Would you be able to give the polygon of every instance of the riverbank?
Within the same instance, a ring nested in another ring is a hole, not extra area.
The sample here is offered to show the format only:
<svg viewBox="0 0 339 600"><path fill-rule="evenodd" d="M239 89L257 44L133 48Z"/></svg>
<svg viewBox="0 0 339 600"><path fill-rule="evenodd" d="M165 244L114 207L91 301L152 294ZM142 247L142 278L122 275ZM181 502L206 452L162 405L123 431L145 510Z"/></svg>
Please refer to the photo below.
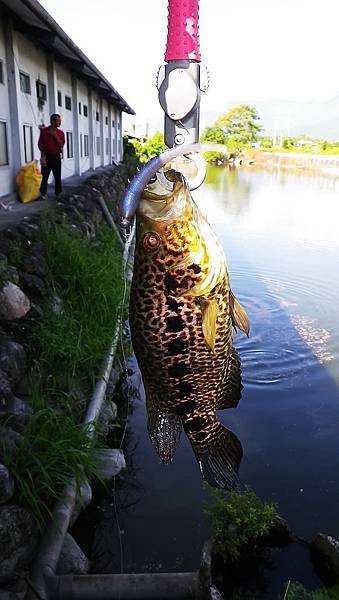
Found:
<svg viewBox="0 0 339 600"><path fill-rule="evenodd" d="M99 375L101 363L110 345L119 313L123 286L121 241L107 225L99 202L106 201L112 215L116 217L119 200L133 171L131 165L120 165L93 176L71 193L65 191L60 200L30 213L27 205L25 219L0 230L0 424L1 434L0 457L0 586L21 598L26 590L27 570L38 549L42 533L65 483L72 477L76 479L78 502L71 523L91 500L91 477L104 479L117 473L126 465L122 451L107 448L106 437L110 428L117 423L117 407L111 400L112 390L119 376L118 365L112 372L103 408L94 436L88 436L88 426L81 426L91 393ZM90 564L73 539L66 537L58 572L88 572Z"/></svg>
<svg viewBox="0 0 339 600"><path fill-rule="evenodd" d="M244 151L242 157L236 162L245 165L259 165L268 169L280 169L293 170L301 172L329 175L335 177L339 177L339 155L320 155L308 153L276 152L265 152L254 149Z"/></svg>

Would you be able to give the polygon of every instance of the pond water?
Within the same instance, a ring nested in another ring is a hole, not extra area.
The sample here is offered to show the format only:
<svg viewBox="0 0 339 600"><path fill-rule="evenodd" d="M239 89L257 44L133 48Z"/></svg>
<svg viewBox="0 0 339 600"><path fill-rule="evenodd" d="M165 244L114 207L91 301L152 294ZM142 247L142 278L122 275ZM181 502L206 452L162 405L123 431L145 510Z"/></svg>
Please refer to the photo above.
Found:
<svg viewBox="0 0 339 600"><path fill-rule="evenodd" d="M296 533L309 539L319 530L339 538L339 241L339 180L281 171L267 171L253 167L230 170L210 167L204 185L193 194L222 243L226 254L233 291L248 312L251 325L250 338L236 333L235 344L241 357L244 389L238 408L220 412L220 418L241 440L245 452L240 468L240 482L250 485L263 500L275 502ZM141 393L131 398L132 409L127 430L127 448L130 454L132 474L118 494L109 493L97 512L92 555L94 570L100 572L163 570L168 571L197 569L202 544L210 534L203 516L202 505L207 496L190 445L183 435L172 466L161 464L148 438L143 393L137 370L131 380ZM300 545L274 553L272 565L263 572L257 598L277 598L287 579L297 579L310 587L318 587L319 581L309 565L307 550ZM117 537L117 521L121 532Z"/></svg>

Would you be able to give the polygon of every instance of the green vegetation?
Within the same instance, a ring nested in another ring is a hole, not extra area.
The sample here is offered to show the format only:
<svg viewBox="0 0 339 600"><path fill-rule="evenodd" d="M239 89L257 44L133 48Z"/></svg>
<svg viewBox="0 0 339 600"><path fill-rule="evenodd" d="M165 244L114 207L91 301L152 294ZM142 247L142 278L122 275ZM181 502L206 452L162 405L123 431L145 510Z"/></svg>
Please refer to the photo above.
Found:
<svg viewBox="0 0 339 600"><path fill-rule="evenodd" d="M29 507L41 527L49 514L54 501L59 498L64 485L70 478L74 478L78 486L85 480L98 472L94 449L99 444L98 435L88 436L88 426L78 425L99 371L102 361L110 346L122 299L123 282L121 249L111 229L106 226L98 233L95 242L85 238L75 229L46 222L42 236L44 242L49 298L44 307L42 317L28 339L28 354L30 362L31 399L32 413L27 419L21 445L15 449L3 440L0 444L0 456L15 479L15 502Z"/></svg>
<svg viewBox="0 0 339 600"><path fill-rule="evenodd" d="M280 151L281 152L298 153L309 154L334 155L339 154L339 142L329 142L326 140L319 140L313 139L305 135L297 137L291 137L283 136L277 140L275 147L273 144L273 138L268 136L261 137L259 140L259 148L265 151L272 152Z"/></svg>
<svg viewBox="0 0 339 600"><path fill-rule="evenodd" d="M258 135L262 128L260 124L258 123L259 119L256 109L246 104L242 104L229 110L215 121L215 127L221 129L221 130L225 136L226 143L231 151L239 150L258 141Z"/></svg>
<svg viewBox="0 0 339 600"><path fill-rule="evenodd" d="M236 153L244 148L249 147L258 140L259 133L263 127L258 123L259 117L255 108L245 104L241 104L228 110L225 114L221 116L217 119L212 127L205 129L201 136L201 141L204 142L214 143L227 145L228 149L230 153ZM225 155L213 152L207 154L206 159L210 161L223 160Z"/></svg>
<svg viewBox="0 0 339 600"><path fill-rule="evenodd" d="M9 263L14 266L19 267L20 267L21 264L23 259L23 250L22 245L19 241L11 240L8 243L8 255L7 253Z"/></svg>
<svg viewBox="0 0 339 600"><path fill-rule="evenodd" d="M42 369L47 370L49 379L53 377L59 382L67 371L72 378L84 379L92 386L98 373L102 358L107 351L112 338L123 288L123 281L121 259L118 243L111 230L105 227L100 234L99 243L97 247L78 233L64 227L50 227L44 234L50 298L44 309L43 318L33 334L30 345L34 357ZM57 297L59 305L54 305Z"/></svg>
<svg viewBox="0 0 339 600"><path fill-rule="evenodd" d="M91 437L87 434L90 427L76 424L71 415L60 414L51 408L43 408L44 402L40 398L41 408L30 417L20 445L14 453L12 447L6 444L6 438L0 440L0 452L3 461L9 470L15 481L15 502L30 509L41 528L50 513L53 503L59 498L63 488L70 478L74 478L78 487L86 479L98 474L98 468L96 456L94 450L97 444L96 437Z"/></svg>
<svg viewBox="0 0 339 600"><path fill-rule="evenodd" d="M311 591L306 589L303 585L298 582L290 581L287 585L283 600L338 600L339 596L339 585L329 588L324 588L316 590Z"/></svg>
<svg viewBox="0 0 339 600"><path fill-rule="evenodd" d="M163 136L160 132L156 132L151 139L146 139L142 141L138 139L134 138L127 140L125 138L125 150L127 150L127 155L130 156L134 153L131 149L128 149L128 145L134 148L135 155L139 162L143 164L147 162L152 158L156 156L166 149Z"/></svg>
<svg viewBox="0 0 339 600"><path fill-rule="evenodd" d="M247 544L256 541L259 537L268 532L278 516L275 504L264 504L251 489L247 488L237 491L209 490L213 500L213 504L205 504L204 511L212 527L214 539L214 549L216 553L220 554L226 559L239 559L241 548Z"/></svg>
<svg viewBox="0 0 339 600"><path fill-rule="evenodd" d="M320 140L313 139L305 134L298 137L284 136L278 136L274 144L272 136L263 136L259 134L263 128L259 122L259 117L255 108L245 104L242 104L230 109L216 120L212 127L209 127L202 132L201 138L201 142L220 144L228 146L229 154L237 155L242 151L255 147L260 150L267 152L293 152L306 154L339 155L339 142L330 142L324 139ZM224 154L213 151L205 153L205 159L209 162L223 163L228 161Z"/></svg>

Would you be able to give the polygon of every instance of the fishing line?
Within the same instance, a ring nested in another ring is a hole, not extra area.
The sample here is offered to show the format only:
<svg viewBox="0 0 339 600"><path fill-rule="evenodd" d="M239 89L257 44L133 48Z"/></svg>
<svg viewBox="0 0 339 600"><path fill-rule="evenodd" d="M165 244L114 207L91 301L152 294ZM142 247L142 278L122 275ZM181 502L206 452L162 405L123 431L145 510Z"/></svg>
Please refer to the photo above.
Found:
<svg viewBox="0 0 339 600"><path fill-rule="evenodd" d="M127 292L127 273L129 253L131 243L134 237L135 225L134 225L129 238L126 243L123 258L123 268L122 272L123 284L123 289L122 300L120 304L120 315L119 313L120 329L119 335L120 341L120 345L122 356L123 373L127 383L126 406L126 413L124 421L124 427L119 446L120 451L125 439L127 428L129 409L129 397L128 374L126 355L124 346L123 331L123 316ZM117 530L118 532L120 555L120 573L124 573L124 557L122 537L122 532L120 526L118 509L116 501L116 476L114 476L113 483L113 504Z"/></svg>

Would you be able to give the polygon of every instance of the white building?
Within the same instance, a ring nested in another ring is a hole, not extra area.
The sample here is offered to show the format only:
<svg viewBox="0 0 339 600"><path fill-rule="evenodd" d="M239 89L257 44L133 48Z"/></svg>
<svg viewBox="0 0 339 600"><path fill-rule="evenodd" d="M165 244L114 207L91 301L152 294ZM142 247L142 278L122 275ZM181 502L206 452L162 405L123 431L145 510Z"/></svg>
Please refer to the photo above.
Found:
<svg viewBox="0 0 339 600"><path fill-rule="evenodd" d="M39 127L49 125L50 114L57 113L61 115L66 141L63 154L62 173L64 178L122 160L122 112L134 115L133 111L115 89L72 41L36 0L0 0L0 197L13 193L15 189L15 176L22 165L40 157L38 146Z"/></svg>

